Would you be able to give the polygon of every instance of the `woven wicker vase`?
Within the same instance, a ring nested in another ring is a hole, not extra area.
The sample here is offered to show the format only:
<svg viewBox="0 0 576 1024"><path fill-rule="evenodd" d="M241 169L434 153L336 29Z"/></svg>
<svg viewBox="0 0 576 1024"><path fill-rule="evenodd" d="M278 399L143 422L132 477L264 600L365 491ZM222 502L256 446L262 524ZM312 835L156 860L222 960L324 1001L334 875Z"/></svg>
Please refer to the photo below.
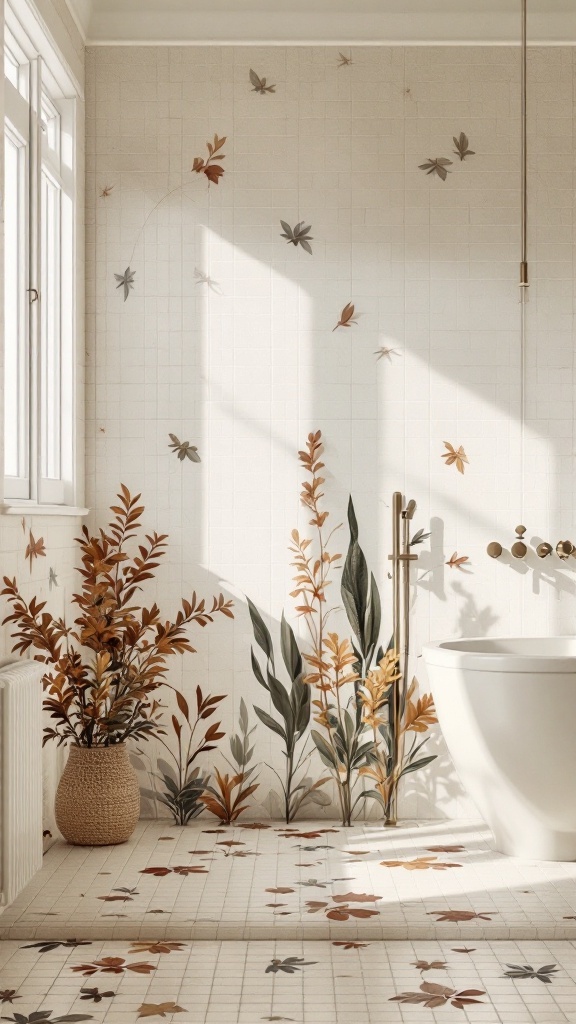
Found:
<svg viewBox="0 0 576 1024"><path fill-rule="evenodd" d="M55 802L55 815L57 826L66 840L71 844L85 846L115 845L126 842L134 831L140 815L140 793L136 774L130 762L126 746L122 743L108 747L89 748L77 746L70 747L68 760L58 787Z"/></svg>

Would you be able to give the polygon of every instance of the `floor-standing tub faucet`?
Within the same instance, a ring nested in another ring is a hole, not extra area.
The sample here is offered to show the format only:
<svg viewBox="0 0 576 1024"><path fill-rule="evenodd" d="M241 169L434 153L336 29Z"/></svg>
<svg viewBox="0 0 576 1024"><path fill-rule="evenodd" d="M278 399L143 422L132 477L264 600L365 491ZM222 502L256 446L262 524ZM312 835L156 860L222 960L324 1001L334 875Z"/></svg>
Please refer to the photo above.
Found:
<svg viewBox="0 0 576 1024"><path fill-rule="evenodd" d="M405 701L409 654L410 570L410 562L417 560L419 556L410 552L410 524L416 509L416 502L412 498L404 508L404 500L401 492L394 492L392 500L392 554L388 556L392 564L393 612L393 645L399 660L400 676L394 687L393 704L393 765L392 769L393 785L386 825L394 827L397 823L397 800L398 778L402 756L401 719Z"/></svg>

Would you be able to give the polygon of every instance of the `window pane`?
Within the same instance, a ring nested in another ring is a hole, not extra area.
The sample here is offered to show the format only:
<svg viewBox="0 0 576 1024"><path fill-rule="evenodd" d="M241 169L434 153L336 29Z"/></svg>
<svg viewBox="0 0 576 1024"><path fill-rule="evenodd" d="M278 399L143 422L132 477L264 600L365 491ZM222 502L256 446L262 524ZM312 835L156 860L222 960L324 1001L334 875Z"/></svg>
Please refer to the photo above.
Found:
<svg viewBox="0 0 576 1024"><path fill-rule="evenodd" d="M60 288L61 284L61 191L59 186L43 169L42 176L41 256L42 273L41 308L42 312L41 331L41 476L46 479L59 480L61 475L60 457L61 445L61 362L60 358L61 316Z"/></svg>
<svg viewBox="0 0 576 1024"><path fill-rule="evenodd" d="M5 136L5 381L5 474L25 480L28 474L28 400L29 358L26 281L27 271L26 223L27 219L27 161L26 146L8 131Z"/></svg>

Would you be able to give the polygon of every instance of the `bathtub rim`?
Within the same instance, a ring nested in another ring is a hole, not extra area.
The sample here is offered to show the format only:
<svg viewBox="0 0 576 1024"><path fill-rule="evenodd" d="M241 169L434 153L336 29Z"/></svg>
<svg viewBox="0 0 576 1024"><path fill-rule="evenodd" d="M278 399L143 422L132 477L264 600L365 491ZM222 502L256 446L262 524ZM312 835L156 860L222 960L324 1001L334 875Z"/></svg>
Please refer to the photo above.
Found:
<svg viewBox="0 0 576 1024"><path fill-rule="evenodd" d="M469 671L523 674L576 674L576 636L544 636L540 637L511 635L494 637L461 637L428 642L422 645L422 654L426 664L449 669L460 669ZM572 654L562 653L554 654L518 653L484 650L470 651L459 647L459 645L479 644L479 646L506 642L521 643L525 641L554 641L571 642L575 648Z"/></svg>

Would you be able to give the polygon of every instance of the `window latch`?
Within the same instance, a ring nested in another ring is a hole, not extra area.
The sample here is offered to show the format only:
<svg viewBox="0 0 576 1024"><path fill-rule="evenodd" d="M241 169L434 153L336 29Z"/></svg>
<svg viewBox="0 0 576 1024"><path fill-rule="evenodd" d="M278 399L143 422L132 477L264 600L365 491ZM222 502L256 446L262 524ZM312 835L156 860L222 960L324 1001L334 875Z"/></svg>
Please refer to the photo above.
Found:
<svg viewBox="0 0 576 1024"><path fill-rule="evenodd" d="M39 291L35 288L28 288L27 291L30 296L29 302L31 304L39 300Z"/></svg>

